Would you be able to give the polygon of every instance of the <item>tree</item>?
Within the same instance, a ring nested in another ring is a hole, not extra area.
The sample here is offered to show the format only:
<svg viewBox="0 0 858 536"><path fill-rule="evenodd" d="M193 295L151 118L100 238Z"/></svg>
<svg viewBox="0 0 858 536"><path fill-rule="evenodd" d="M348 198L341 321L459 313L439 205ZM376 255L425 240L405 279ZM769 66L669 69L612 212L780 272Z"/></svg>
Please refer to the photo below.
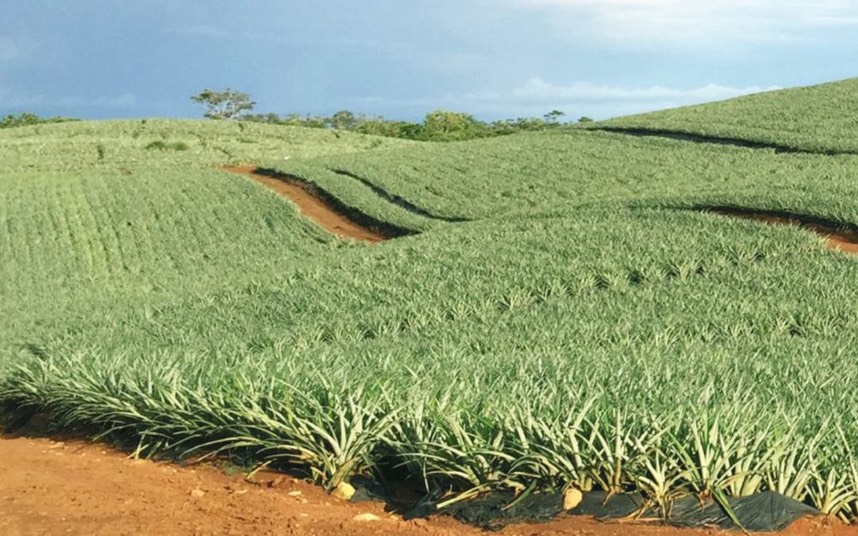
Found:
<svg viewBox="0 0 858 536"><path fill-rule="evenodd" d="M247 121L271 124L278 124L282 123L280 116L276 113L270 112L263 114L246 114L241 117L242 120Z"/></svg>
<svg viewBox="0 0 858 536"><path fill-rule="evenodd" d="M345 130L352 130L356 127L357 120L355 116L351 111L346 110L342 110L335 113L331 118L331 126L336 129Z"/></svg>
<svg viewBox="0 0 858 536"><path fill-rule="evenodd" d="M0 119L0 128L7 128L36 125L47 123L55 123L71 121L77 121L75 119L60 117L43 118L28 112L24 112L17 115L8 115Z"/></svg>
<svg viewBox="0 0 858 536"><path fill-rule="evenodd" d="M206 89L200 93L191 97L194 102L205 105L207 109L204 116L211 119L218 119L231 120L238 119L243 112L251 112L256 103L250 99L250 94L237 91L228 88L223 91L217 91Z"/></svg>
<svg viewBox="0 0 858 536"><path fill-rule="evenodd" d="M426 139L444 141L466 139L471 137L475 137L480 129L480 123L472 116L466 113L448 111L444 110L437 110L427 114L424 119L422 132Z"/></svg>
<svg viewBox="0 0 858 536"><path fill-rule="evenodd" d="M550 125L554 125L560 122L558 121L566 114L562 111L555 109L548 113L543 116L546 123Z"/></svg>

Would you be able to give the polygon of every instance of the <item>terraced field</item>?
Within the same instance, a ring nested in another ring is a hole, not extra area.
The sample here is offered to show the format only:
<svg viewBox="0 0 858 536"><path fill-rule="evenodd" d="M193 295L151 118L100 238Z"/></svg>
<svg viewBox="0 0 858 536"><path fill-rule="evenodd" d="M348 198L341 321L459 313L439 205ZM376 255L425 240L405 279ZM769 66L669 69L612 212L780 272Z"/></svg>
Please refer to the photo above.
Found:
<svg viewBox="0 0 858 536"><path fill-rule="evenodd" d="M849 81L577 128L450 144L421 144L329 132L239 124L159 121L62 124L0 132L0 211L0 314L3 318L0 398L17 421L37 412L58 428L95 428L147 455L185 456L214 451L245 461L298 468L329 489L361 477L397 478L457 500L483 491L602 490L613 494L636 491L664 510L682 495L723 501L771 489L847 521L858 517L858 377L853 362L858 330L858 261L826 246L825 237L799 226L771 225L722 214L742 210L815 225L850 239L858 226L858 149L850 144L858 130L846 110L858 108L858 81ZM403 228L412 234L373 245L336 238L299 214L295 206L247 178L214 168L226 164L247 164L305 181L334 199L346 213ZM748 142L728 144L601 131L604 126L688 133Z"/></svg>

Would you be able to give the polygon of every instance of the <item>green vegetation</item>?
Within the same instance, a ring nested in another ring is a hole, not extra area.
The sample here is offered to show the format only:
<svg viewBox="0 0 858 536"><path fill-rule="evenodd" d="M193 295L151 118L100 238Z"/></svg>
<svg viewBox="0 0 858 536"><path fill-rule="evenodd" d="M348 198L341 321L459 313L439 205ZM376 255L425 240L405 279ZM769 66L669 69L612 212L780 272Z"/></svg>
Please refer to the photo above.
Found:
<svg viewBox="0 0 858 536"><path fill-rule="evenodd" d="M214 450L257 463L289 464L330 488L359 474L381 474L392 466L428 488L451 489L453 495L508 488L639 490L660 507L678 496L723 497L775 490L849 520L858 516L858 374L850 359L858 337L857 259L826 249L821 238L803 229L737 220L699 209L726 205L810 214L848 226L858 224L858 156L802 154L642 137L573 128L446 144L428 144L323 130L237 122L145 122L68 123L0 132L0 258L0 318L0 400L17 414L40 411L58 428L98 429L146 455L190 455ZM211 169L224 162L252 162L309 180L358 211L423 233L373 246L334 239L298 215L293 206L244 178ZM798 91L791 106L819 110L816 92ZM835 147L841 139L819 130L806 147ZM181 151L146 150L155 142L188 145ZM760 119L771 106L766 94L755 99Z"/></svg>
<svg viewBox="0 0 858 536"><path fill-rule="evenodd" d="M825 153L858 153L858 140L855 135L858 125L858 78L808 87L763 93L711 104L687 107L636 116L624 117L596 125L596 127L613 127L664 130L706 136L731 138L778 145L805 151Z"/></svg>
<svg viewBox="0 0 858 536"><path fill-rule="evenodd" d="M292 114L282 117L274 113L250 115L244 115L243 120L272 124L341 130L373 135L421 141L449 142L501 136L524 132L543 131L565 126L560 120L564 114L556 109L541 118L526 118L508 119L489 122L482 121L467 113L444 110L438 110L428 113L421 123L405 121L387 120L382 117L356 116L348 110L344 110L327 117ZM582 117L580 122L588 122L590 118Z"/></svg>
<svg viewBox="0 0 858 536"><path fill-rule="evenodd" d="M4 157L0 171L0 274L0 318L0 347L21 346L29 329L57 325L61 330L73 329L74 320L132 304L142 305L251 282L279 271L287 258L310 258L322 248L342 247L315 225L297 216L293 207L254 183L240 180L213 169L217 164L258 160L264 155L313 156L333 151L349 152L406 143L354 135L337 137L317 130L228 122L148 121L84 122L38 126L2 131L0 140ZM154 150L149 147L159 143L172 147L187 145L188 150Z"/></svg>
<svg viewBox="0 0 858 536"><path fill-rule="evenodd" d="M190 98L193 102L204 105L206 109L204 116L210 119L223 120L235 120L240 119L243 114L251 112L256 104L251 99L249 94L228 88L223 91L218 91L206 89Z"/></svg>
<svg viewBox="0 0 858 536"><path fill-rule="evenodd" d="M333 153L343 153L383 149L408 145L408 141L293 127L288 128L240 121L185 121L161 120L130 120L68 123L53 125L41 125L0 131L3 155L0 173L14 173L24 171L51 172L101 170L116 172L120 169L174 167L190 172L224 163L256 162L262 159L277 160L306 158ZM157 146L184 143L189 149L181 151L158 151L145 148L153 143Z"/></svg>
<svg viewBox="0 0 858 536"><path fill-rule="evenodd" d="M0 119L0 129L27 126L50 123L58 123L62 122L77 121L74 119L62 117L43 118L31 113L24 112L16 115L12 114L6 116Z"/></svg>
<svg viewBox="0 0 858 536"><path fill-rule="evenodd" d="M349 110L338 111L330 117L293 114L282 117L275 113L250 114L256 103L251 100L249 94L233 90L215 91L207 89L191 97L192 101L206 106L205 118L221 120L240 120L268 124L311 128L332 129L339 135L339 131L347 131L370 135L422 141L436 141L443 142L468 140L552 129L561 126L561 119L565 113L554 109L540 118L523 118L484 122L467 113L439 110L428 113L422 123L390 120L378 117L357 116ZM588 117L582 117L579 122L592 122Z"/></svg>
<svg viewBox="0 0 858 536"><path fill-rule="evenodd" d="M178 142L166 143L160 140L155 141L151 142L144 147L145 149L156 150L169 150L184 151L189 149L189 145L184 142Z"/></svg>
<svg viewBox="0 0 858 536"><path fill-rule="evenodd" d="M858 221L858 206L854 201L858 188L852 177L856 159L846 156L833 158L777 153L771 151L696 144L653 138L640 138L596 131L575 130L540 133L448 145L425 144L367 154L333 155L295 162L265 161L265 165L302 177L348 200L373 216L407 226L412 225L413 215L379 198L353 178L334 171L369 180L384 191L407 200L435 215L470 219L530 217L539 211L601 206L610 211L616 205L690 207L698 205L734 205L812 214L846 222ZM421 228L436 226L440 223L423 218ZM820 177L825 177L824 187L816 187Z"/></svg>

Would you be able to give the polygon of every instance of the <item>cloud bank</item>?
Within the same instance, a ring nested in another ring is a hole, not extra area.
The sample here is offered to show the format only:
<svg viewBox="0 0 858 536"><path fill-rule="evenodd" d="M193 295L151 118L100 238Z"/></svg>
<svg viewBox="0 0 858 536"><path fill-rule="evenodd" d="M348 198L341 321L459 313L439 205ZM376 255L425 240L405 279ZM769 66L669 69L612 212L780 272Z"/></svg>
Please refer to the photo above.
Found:
<svg viewBox="0 0 858 536"><path fill-rule="evenodd" d="M570 36L586 36L618 42L632 42L658 44L681 43L684 47L728 41L736 42L782 41L799 39L799 35L818 27L837 25L848 26L858 24L858 5L848 0L817 0L813 2L794 0L507 0L513 8L547 11L556 27Z"/></svg>
<svg viewBox="0 0 858 536"><path fill-rule="evenodd" d="M641 88L634 88L600 85L584 82L580 82L567 85L557 85L546 82L539 78L531 78L522 86L512 91L512 100L537 103L592 102L615 102L619 101L693 103L720 100L758 92L781 89L775 86L765 88L757 86L738 88L712 84L696 88L684 89L656 86Z"/></svg>
<svg viewBox="0 0 858 536"><path fill-rule="evenodd" d="M446 109L471 112L478 115L496 117L540 116L553 109L564 111L571 119L584 114L597 119L728 99L749 94L782 89L777 86L762 87L758 86L734 87L712 84L697 87L681 88L660 86L640 87L630 87L603 85L586 82L576 82L568 84L554 84L534 76L520 86L499 92L475 92L457 95L453 94L438 98L426 98L396 101L380 98L361 99L358 104L375 105L383 104L406 110L420 110L424 112L436 109Z"/></svg>

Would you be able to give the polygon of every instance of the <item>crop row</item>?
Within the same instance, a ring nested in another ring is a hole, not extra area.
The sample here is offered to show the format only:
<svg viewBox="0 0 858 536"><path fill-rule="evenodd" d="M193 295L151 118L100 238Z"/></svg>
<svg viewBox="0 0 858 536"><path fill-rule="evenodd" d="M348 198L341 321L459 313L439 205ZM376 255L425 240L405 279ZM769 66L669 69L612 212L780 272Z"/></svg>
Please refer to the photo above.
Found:
<svg viewBox="0 0 858 536"><path fill-rule="evenodd" d="M846 518L855 515L856 487L850 459L857 442L854 368L845 365L856 331L854 261L825 251L807 233L666 210L616 212L611 225L581 225L604 218L601 212L497 226L471 225L456 229L457 241L439 242L432 233L380 248L345 250L332 266L298 269L275 281L185 302L145 315L132 314L91 325L22 363L0 388L2 400L47 412L58 426L98 425L125 440L133 437L141 455L163 453L194 455L217 450L244 460L301 467L329 487L354 476L400 465L414 482L467 495L479 490L523 487L640 490L660 506L681 494L738 496L772 488ZM357 326L382 326L392 319L393 332L373 338L353 337ZM599 257L578 252L594 250L588 241L605 244ZM619 226L626 242L605 240ZM313 334L328 332L331 340L313 341ZM546 240L562 234L569 243Z"/></svg>
<svg viewBox="0 0 858 536"><path fill-rule="evenodd" d="M456 495L505 488L639 490L659 506L668 507L670 499L687 494L745 496L768 488L810 503L824 512L849 517L854 515L858 490L854 462L856 443L854 389L833 387L824 363L799 363L790 353L797 350L827 351L833 346L778 345L770 349L765 364L779 358L782 372L813 365L826 372L792 379L796 392L771 392L758 383L747 385L736 360L760 358L729 344L715 351L703 345L650 351L632 346L625 348L638 355L626 362L612 350L559 348L551 352L518 350L504 359L441 348L420 355L388 348L389 353L318 353L314 362L237 359L155 355L144 361L91 353L59 358L35 358L5 380L0 391L4 402L46 413L57 427L96 426L113 438L135 441L139 455L171 454L188 456L217 452L246 460L302 469L329 488L358 474L378 472L391 464L406 468L408 479L432 489L452 489ZM595 380L588 378L587 358L611 364L613 375ZM855 385L855 373L841 370L837 385ZM701 367L693 353L702 351L710 364ZM670 410L670 399L686 401Z"/></svg>
<svg viewBox="0 0 858 536"><path fill-rule="evenodd" d="M296 131L240 126L123 122L51 126L52 139L25 132L0 135L12 155L0 173L0 248L4 325L0 327L0 403L17 415L41 411L56 428L98 430L142 455L228 455L242 462L299 468L329 488L360 475L399 476L428 490L451 490L450 500L490 489L638 490L663 509L677 496L747 495L763 489L779 491L846 519L858 516L858 480L856 476L858 369L849 365L858 330L857 262L825 249L821 239L801 229L767 226L684 209L707 203L803 212L846 222L858 221L853 157L823 157L635 139L595 132L554 132L461 144L364 147L368 139L315 132L302 142ZM424 233L371 247L332 240L272 194L242 178L200 168L247 157L308 179L365 213ZM440 217L473 220L440 224L389 202L393 197ZM376 189L331 169L343 170L372 182ZM292 143L297 151L316 159L295 161Z"/></svg>
<svg viewBox="0 0 858 536"><path fill-rule="evenodd" d="M411 228L430 229L446 225L412 215L384 200L352 178L330 171L339 169L369 181L392 196L400 197L435 215L449 218L482 219L530 218L539 213L571 212L593 206L658 206L729 205L803 213L847 221L858 220L853 172L857 156L780 155L767 151L673 141L635 138L598 132L574 131L539 133L496 139L443 145L427 144L367 153L330 155L310 160L269 162L269 166L315 183L372 216Z"/></svg>
<svg viewBox="0 0 858 536"><path fill-rule="evenodd" d="M858 152L853 134L857 125L852 112L858 105L858 80L853 79L810 87L757 94L721 102L615 119L604 123L612 127L653 129L713 137L728 137L789 147L794 149L821 153Z"/></svg>

